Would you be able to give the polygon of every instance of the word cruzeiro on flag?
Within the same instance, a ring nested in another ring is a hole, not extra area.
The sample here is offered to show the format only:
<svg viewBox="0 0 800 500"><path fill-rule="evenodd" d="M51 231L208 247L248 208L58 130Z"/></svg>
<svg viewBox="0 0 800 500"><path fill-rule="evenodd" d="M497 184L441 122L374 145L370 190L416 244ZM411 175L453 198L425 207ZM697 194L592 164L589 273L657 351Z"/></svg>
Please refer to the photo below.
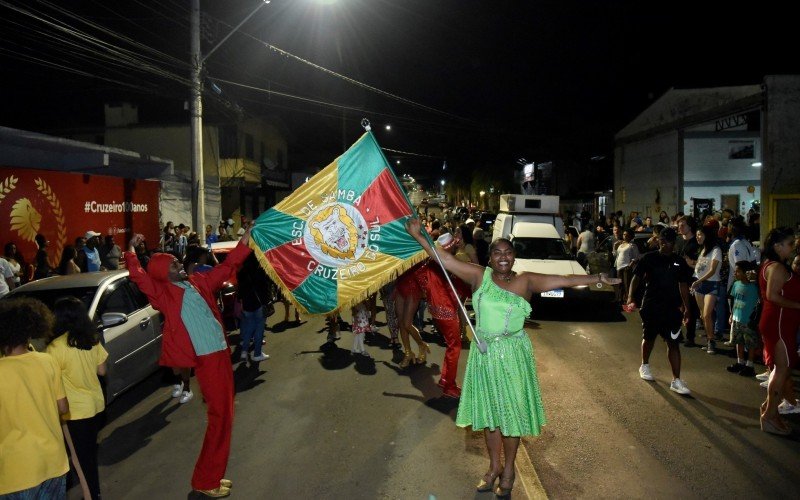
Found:
<svg viewBox="0 0 800 500"><path fill-rule="evenodd" d="M371 133L367 132L351 148L289 196L258 218L252 231L251 245L268 275L280 286L286 297L306 314L326 314L358 303L416 263L424 258L424 251L404 230L405 220L414 214L411 204Z"/></svg>

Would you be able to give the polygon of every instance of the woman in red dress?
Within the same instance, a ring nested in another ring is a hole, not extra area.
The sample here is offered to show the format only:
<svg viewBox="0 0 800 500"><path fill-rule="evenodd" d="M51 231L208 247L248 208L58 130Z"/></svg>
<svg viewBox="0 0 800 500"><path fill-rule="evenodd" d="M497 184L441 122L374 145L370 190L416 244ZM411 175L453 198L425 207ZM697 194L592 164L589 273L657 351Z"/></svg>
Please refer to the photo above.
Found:
<svg viewBox="0 0 800 500"><path fill-rule="evenodd" d="M796 333L800 324L800 276L794 275L787 264L794 252L794 233L789 227L780 227L770 231L764 243L758 280L762 303L762 310L759 327L763 343L764 360L767 366L772 367L768 385L767 400L761 405L761 429L766 432L783 435L787 435L792 432L787 423L779 418L778 407L785 395L792 395L793 389L790 369L797 364Z"/></svg>

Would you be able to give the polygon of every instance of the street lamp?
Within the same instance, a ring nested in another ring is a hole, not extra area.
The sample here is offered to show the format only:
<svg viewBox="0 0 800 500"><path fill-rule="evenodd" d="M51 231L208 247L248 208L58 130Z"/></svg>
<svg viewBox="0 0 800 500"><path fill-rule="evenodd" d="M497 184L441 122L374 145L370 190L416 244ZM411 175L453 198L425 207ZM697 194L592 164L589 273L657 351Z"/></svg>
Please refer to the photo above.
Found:
<svg viewBox="0 0 800 500"><path fill-rule="evenodd" d="M387 131L391 131L391 129L392 129L390 124L386 124L388 125L385 125L385 130Z"/></svg>
<svg viewBox="0 0 800 500"><path fill-rule="evenodd" d="M192 179L192 189L195 202L193 206L193 225L198 232L203 231L205 227L205 193L202 142L202 92L201 75L204 62L212 54L264 5L268 4L272 0L262 0L255 9L236 26L204 56L201 54L200 39L200 0L191 0L190 23L190 50L192 67L190 76L191 80L190 99L191 107L190 116Z"/></svg>

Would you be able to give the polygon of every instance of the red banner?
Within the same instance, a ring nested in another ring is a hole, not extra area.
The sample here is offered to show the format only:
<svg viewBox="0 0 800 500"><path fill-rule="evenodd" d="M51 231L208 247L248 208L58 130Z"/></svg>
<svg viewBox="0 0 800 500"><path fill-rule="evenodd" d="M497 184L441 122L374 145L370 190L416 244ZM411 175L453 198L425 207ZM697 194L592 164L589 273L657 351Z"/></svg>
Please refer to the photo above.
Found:
<svg viewBox="0 0 800 500"><path fill-rule="evenodd" d="M159 223L159 182L83 174L29 169L0 167L0 246L13 241L28 263L32 263L37 249L35 234L43 234L51 242L47 249L51 266L57 267L65 245L74 245L75 239L90 230L106 235L118 235L114 240L124 251L133 232L144 234L151 248L157 244L160 236Z"/></svg>

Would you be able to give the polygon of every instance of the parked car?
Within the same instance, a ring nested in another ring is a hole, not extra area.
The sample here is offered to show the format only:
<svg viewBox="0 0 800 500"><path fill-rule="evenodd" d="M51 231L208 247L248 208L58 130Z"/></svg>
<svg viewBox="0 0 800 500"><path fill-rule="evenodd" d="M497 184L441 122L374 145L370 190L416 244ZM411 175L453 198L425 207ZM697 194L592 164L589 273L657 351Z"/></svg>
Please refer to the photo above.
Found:
<svg viewBox="0 0 800 500"><path fill-rule="evenodd" d="M25 296L38 299L52 309L57 299L64 296L76 296L86 305L91 319L97 323L102 333L101 340L108 353L106 382L105 387L106 402L109 403L124 391L159 369L158 361L161 349L163 316L149 304L147 298L129 278L127 270L86 273L51 277L31 282L12 291L6 298ZM37 342L34 346L43 350L43 342Z"/></svg>
<svg viewBox="0 0 800 500"><path fill-rule="evenodd" d="M584 268L576 261L567 248L566 243L552 224L540 223L520 222L515 225L510 238L515 251L515 262L513 270L517 272L532 272L548 274L565 275L575 274L584 275L588 274ZM536 303L547 302L563 302L572 299L586 300L606 304L611 304L616 300L614 287L603 283L592 285L579 286L543 292L537 297L532 297L532 302Z"/></svg>

